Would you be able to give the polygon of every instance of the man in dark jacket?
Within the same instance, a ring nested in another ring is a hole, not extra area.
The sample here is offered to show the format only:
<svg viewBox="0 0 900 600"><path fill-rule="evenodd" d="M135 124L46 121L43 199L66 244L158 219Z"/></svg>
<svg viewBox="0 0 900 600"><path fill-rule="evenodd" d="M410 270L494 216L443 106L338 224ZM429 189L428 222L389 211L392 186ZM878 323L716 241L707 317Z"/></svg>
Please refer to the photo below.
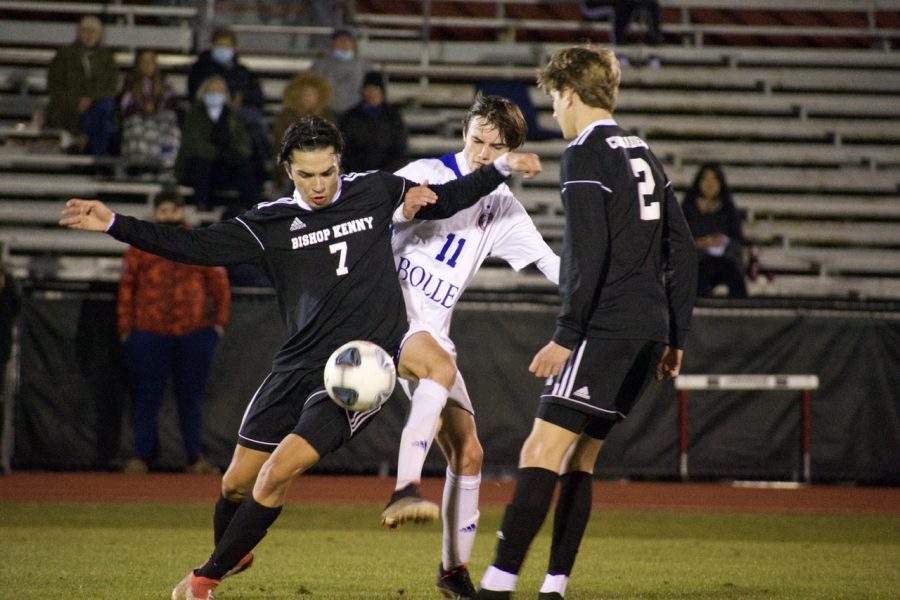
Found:
<svg viewBox="0 0 900 600"><path fill-rule="evenodd" d="M371 170L395 171L406 163L407 133L400 108L388 103L386 99L384 76L377 72L370 72L365 77L361 92L362 100L340 118L339 126L346 141L346 150L342 160L346 172L363 172Z"/></svg>
<svg viewBox="0 0 900 600"><path fill-rule="evenodd" d="M76 41L59 49L49 64L47 79L49 102L46 112L47 127L63 129L76 137L76 147L79 151L88 150L95 156L109 155L114 133L113 117L115 110L115 97L118 87L118 72L112 50L101 44L102 24L98 18L86 15L78 24Z"/></svg>

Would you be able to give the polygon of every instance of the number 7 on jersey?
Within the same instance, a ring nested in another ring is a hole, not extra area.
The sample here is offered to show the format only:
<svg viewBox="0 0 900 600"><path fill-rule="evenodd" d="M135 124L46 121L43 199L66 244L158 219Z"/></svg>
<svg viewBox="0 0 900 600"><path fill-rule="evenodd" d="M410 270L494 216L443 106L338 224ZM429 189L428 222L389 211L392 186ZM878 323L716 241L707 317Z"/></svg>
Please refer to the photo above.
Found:
<svg viewBox="0 0 900 600"><path fill-rule="evenodd" d="M329 245L329 250L331 254L338 254L338 267L336 270L336 275L343 276L349 273L349 270L346 265L347 245L347 241L343 241Z"/></svg>

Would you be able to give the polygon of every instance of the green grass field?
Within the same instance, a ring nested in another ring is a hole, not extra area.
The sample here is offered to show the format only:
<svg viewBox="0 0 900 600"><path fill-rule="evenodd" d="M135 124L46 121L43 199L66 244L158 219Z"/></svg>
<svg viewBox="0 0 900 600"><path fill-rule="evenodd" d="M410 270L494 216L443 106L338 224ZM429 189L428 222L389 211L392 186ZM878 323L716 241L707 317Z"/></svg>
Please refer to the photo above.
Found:
<svg viewBox="0 0 900 600"><path fill-rule="evenodd" d="M566 599L900 599L900 517L861 515L740 514L679 512L603 512L594 513L579 556ZM12 600L45 600L165 599L189 568L206 558L211 548L211 506L159 504L80 504L0 503L0 597ZM379 507L288 506L258 549L254 569L224 582L216 595L220 600L331 599L404 599L439 598L432 584L440 553L440 531L437 525L407 527L394 533L378 525ZM521 577L517 598L536 598L547 557L549 526L538 536ZM501 509L486 508L471 566L476 583L491 556Z"/></svg>

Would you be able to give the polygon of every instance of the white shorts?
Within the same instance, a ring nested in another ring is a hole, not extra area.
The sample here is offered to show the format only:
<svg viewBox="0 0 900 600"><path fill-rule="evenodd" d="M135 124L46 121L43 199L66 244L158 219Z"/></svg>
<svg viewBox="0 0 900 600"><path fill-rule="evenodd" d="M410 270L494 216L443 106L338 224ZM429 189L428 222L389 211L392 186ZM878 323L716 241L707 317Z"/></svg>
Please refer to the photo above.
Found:
<svg viewBox="0 0 900 600"><path fill-rule="evenodd" d="M462 374L457 369L456 378L453 385L450 390L448 401L474 415L474 409L465 384ZM438 343L443 348L449 352L455 361L456 353L455 348L447 348L447 342L431 328L427 325L422 323L412 322L401 343L401 351L404 344L412 335L423 331L429 333ZM412 382L403 378L398 378L399 382L406 393L407 397L411 399L418 382Z"/></svg>

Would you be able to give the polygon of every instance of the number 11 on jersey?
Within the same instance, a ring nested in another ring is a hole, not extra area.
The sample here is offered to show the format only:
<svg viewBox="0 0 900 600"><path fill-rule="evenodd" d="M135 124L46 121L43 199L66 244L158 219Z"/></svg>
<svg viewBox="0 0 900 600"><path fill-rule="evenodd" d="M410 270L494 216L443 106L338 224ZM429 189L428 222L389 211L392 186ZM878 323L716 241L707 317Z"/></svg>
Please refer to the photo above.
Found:
<svg viewBox="0 0 900 600"><path fill-rule="evenodd" d="M447 240L435 258L440 262L444 262L448 251L456 238L455 233L449 233L447 236ZM465 238L459 238L457 242L456 247L452 255L449 259L446 259L446 264L451 267L455 268L457 260L465 243Z"/></svg>

